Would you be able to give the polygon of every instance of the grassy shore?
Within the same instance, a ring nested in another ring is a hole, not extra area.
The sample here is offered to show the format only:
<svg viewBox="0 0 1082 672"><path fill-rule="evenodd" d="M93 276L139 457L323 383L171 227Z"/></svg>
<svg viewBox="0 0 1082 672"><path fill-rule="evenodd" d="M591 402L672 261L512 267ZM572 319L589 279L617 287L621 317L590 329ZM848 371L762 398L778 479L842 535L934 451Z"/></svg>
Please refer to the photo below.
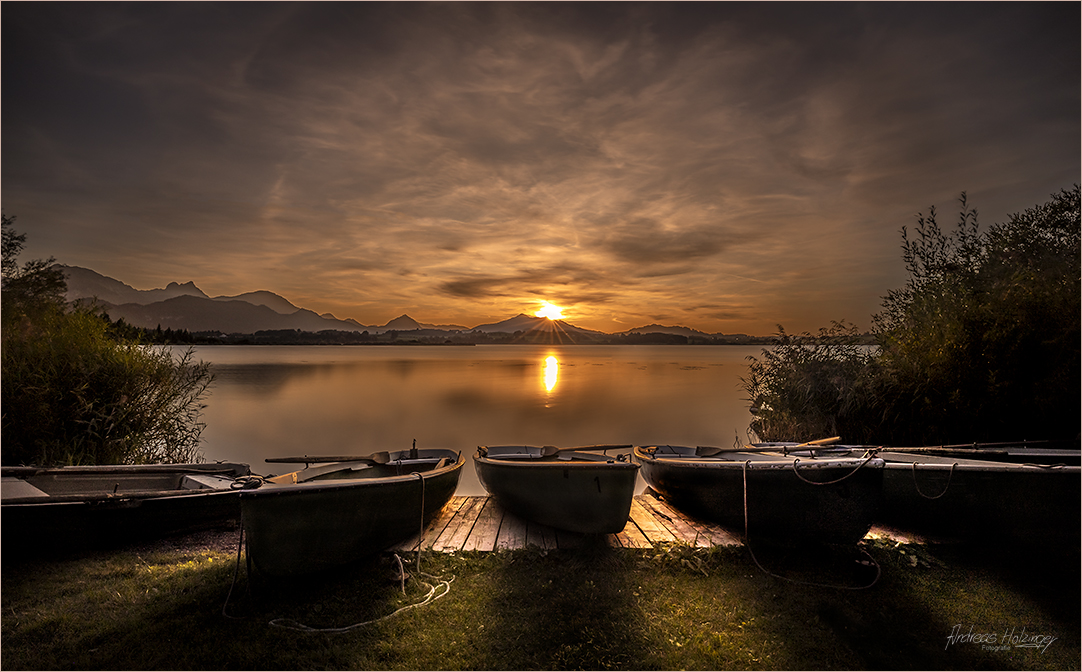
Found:
<svg viewBox="0 0 1082 672"><path fill-rule="evenodd" d="M404 596L390 555L332 574L284 584L248 580L244 567L236 567L235 531L212 543L159 544L60 560L14 562L15 549L6 545L2 581L2 646L0 664L5 669L743 669L1080 669L1079 562L1077 552L1027 550L1016 554L964 546L921 546L867 541L858 549L811 555L759 549L756 562L745 549L694 550L680 545L639 551L596 545L574 550L422 555L420 572L450 581L448 593L423 606L340 633L295 631L279 626L301 624L315 628L341 628L375 619L424 598L436 581L421 574L408 579ZM1040 648L1008 645L1004 650L974 641L977 635L1022 636L1056 638ZM415 572L416 555L405 556L408 571Z"/></svg>

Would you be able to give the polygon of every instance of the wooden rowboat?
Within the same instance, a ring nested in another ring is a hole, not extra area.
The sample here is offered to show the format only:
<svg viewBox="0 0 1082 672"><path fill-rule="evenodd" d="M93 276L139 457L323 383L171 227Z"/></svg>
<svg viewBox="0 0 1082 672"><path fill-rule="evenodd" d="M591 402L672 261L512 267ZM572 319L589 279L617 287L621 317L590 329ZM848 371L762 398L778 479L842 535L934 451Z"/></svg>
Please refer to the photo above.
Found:
<svg viewBox="0 0 1082 672"><path fill-rule="evenodd" d="M644 480L671 505L689 514L746 533L747 539L792 544L822 543L854 544L864 537L875 520L882 494L884 461L870 454L859 457L816 456L811 452L785 455L788 451L808 444L757 444L736 450L699 448L680 446L641 446L634 449L634 457L641 465Z"/></svg>
<svg viewBox="0 0 1082 672"><path fill-rule="evenodd" d="M877 522L936 537L995 542L999 540L1023 541L1077 548L1082 527L1082 472L1077 444L1038 441L909 447L833 446L813 450L816 455L857 458L872 450L883 460L883 494Z"/></svg>
<svg viewBox="0 0 1082 672"><path fill-rule="evenodd" d="M879 450L910 455L928 455L1011 463L1079 466L1082 462L1082 453L1078 441L1032 441L960 444L910 447L880 447Z"/></svg>
<svg viewBox="0 0 1082 672"><path fill-rule="evenodd" d="M326 458L316 457L278 458L267 462L300 462L315 466L271 478L261 488L241 492L241 507L246 547L251 566L260 576L279 577L324 571L377 553L419 532L447 503L456 490L465 459L458 452L442 449L417 449L382 453L360 458Z"/></svg>
<svg viewBox="0 0 1082 672"><path fill-rule="evenodd" d="M249 482L250 469L247 464L224 463L71 466L51 468L25 467L3 467L0 485L3 539L12 556L39 551L70 551L109 546L204 528L239 520L238 491Z"/></svg>
<svg viewBox="0 0 1082 672"><path fill-rule="evenodd" d="M1014 463L884 449L878 453L886 462L884 472L884 497L881 518L884 523L930 534L950 537L1052 541L1059 540L1077 548L1082 520L1080 505L1082 498L1082 466L1059 463L1062 455L1052 456L1057 462Z"/></svg>
<svg viewBox="0 0 1082 672"><path fill-rule="evenodd" d="M596 446L574 449L561 449L551 446L481 446L474 457L475 469L481 483L504 509L524 519L562 530L587 534L617 533L625 528L630 510L639 467L622 455L606 455L592 451L625 448L631 446Z"/></svg>

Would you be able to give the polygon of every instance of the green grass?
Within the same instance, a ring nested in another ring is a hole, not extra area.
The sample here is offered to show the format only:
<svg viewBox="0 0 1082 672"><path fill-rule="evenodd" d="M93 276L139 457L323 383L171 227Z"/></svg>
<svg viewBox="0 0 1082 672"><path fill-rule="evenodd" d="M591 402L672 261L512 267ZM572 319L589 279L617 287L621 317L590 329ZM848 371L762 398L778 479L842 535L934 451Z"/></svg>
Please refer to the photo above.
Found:
<svg viewBox="0 0 1082 672"><path fill-rule="evenodd" d="M235 555L208 551L120 551L74 559L15 564L6 561L2 577L2 666L6 669L1015 669L1080 669L1078 555L1014 556L962 547L921 547L865 542L865 549L881 568L881 579L866 591L819 587L780 579L759 569L744 549L695 550L677 545L642 551L594 546L573 551L424 554L421 571L453 580L449 594L426 605L342 634L299 632L273 627L269 622L285 618L317 628L338 628L380 617L425 596L424 576L409 579L405 598L393 576L394 560L384 557L333 574L289 583L249 582L242 566L225 617L222 610L235 573ZM856 550L811 557L758 548L758 561L771 571L808 582L863 586L876 575ZM947 643L955 624L965 631L1002 633L1006 628L1058 637L1043 652L1031 649L986 652L978 643Z"/></svg>

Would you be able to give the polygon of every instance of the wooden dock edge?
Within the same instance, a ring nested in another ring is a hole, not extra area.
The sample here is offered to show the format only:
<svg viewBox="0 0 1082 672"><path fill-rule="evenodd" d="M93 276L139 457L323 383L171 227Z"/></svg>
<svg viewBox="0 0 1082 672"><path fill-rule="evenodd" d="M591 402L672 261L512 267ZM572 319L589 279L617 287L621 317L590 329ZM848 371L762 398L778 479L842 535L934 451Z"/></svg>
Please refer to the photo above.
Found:
<svg viewBox="0 0 1082 672"><path fill-rule="evenodd" d="M424 531L388 549L389 552L413 552L419 549L438 552L515 550L530 547L548 550L579 547L586 540L586 536L555 529L524 520L506 511L490 496L453 496ZM627 524L621 532L604 535L605 542L614 547L650 548L659 543L681 543L695 548L734 547L742 546L741 534L709 522L690 517L672 507L649 490L645 494L634 496ZM874 525L866 538L891 540L901 543L924 543L921 538L889 528Z"/></svg>

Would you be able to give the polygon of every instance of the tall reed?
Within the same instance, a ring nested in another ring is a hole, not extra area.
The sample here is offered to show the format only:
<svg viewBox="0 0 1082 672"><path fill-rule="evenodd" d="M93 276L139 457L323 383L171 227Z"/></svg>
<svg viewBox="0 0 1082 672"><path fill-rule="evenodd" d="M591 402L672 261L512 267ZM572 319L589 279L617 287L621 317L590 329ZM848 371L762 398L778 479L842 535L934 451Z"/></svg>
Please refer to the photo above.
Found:
<svg viewBox="0 0 1082 672"><path fill-rule="evenodd" d="M2 357L3 443L3 464L128 464L202 461L198 440L205 424L201 423L202 400L212 379L208 363L194 362L191 350L175 356L170 349L113 337L104 317L84 309L68 313L58 309L5 320Z"/></svg>

